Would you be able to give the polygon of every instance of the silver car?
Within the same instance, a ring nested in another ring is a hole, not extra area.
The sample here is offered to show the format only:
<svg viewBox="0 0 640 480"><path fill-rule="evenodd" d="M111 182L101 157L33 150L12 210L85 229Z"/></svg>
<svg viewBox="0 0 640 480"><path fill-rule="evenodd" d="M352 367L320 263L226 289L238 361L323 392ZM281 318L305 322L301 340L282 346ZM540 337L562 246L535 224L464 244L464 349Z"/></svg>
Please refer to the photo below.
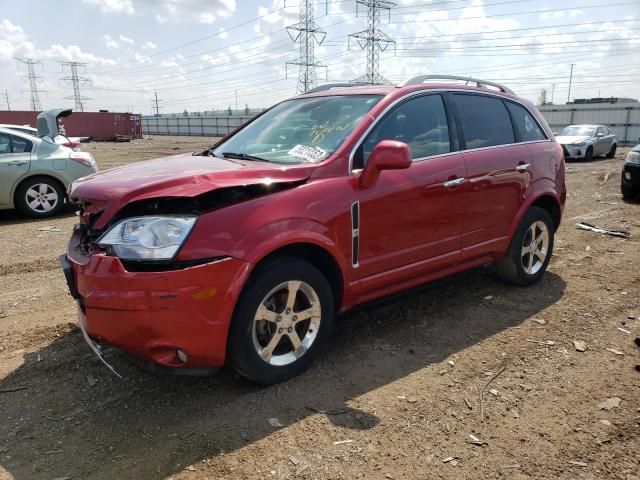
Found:
<svg viewBox="0 0 640 480"><path fill-rule="evenodd" d="M607 127L603 125L594 125L586 124L584 125L571 125L564 128L556 137L556 141L563 146L564 153L566 158L590 160L595 156L605 156L608 158L614 158L617 146L617 140L615 134Z"/></svg>
<svg viewBox="0 0 640 480"><path fill-rule="evenodd" d="M0 128L0 210L16 208L25 215L36 218L44 218L60 212L64 207L67 188L71 182L97 171L95 161L89 152L77 152L68 147L54 143L53 141L6 128Z"/></svg>

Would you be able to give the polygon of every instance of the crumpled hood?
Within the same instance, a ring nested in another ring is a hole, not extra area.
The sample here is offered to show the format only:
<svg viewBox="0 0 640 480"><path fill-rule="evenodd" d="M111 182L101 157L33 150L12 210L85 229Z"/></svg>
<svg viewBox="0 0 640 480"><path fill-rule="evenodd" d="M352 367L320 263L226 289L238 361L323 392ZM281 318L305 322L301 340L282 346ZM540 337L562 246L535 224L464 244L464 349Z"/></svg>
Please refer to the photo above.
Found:
<svg viewBox="0 0 640 480"><path fill-rule="evenodd" d="M70 188L69 194L72 199L76 199L106 204L105 210L101 216L99 224L104 224L119 210L125 205L134 201L159 197L192 197L223 187L303 181L309 178L314 166L305 164L290 166L284 166L265 162L225 159L209 156L194 156L190 154L181 154L136 163L96 173L75 181Z"/></svg>
<svg viewBox="0 0 640 480"><path fill-rule="evenodd" d="M556 136L556 141L561 144L567 145L571 144L588 140L592 137L586 136Z"/></svg>

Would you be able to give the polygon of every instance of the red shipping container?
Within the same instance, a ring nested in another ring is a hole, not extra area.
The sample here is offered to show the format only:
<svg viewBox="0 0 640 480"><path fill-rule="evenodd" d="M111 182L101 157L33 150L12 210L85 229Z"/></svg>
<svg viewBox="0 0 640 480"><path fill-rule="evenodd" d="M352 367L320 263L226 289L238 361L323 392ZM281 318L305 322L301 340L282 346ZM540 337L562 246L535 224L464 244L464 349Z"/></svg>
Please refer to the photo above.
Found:
<svg viewBox="0 0 640 480"><path fill-rule="evenodd" d="M110 141L122 138L138 139L142 137L142 128L141 115L128 113L104 112L75 112L61 120L69 137L90 137L96 141ZM0 111L0 124L30 125L35 128L37 115L41 112L25 111Z"/></svg>

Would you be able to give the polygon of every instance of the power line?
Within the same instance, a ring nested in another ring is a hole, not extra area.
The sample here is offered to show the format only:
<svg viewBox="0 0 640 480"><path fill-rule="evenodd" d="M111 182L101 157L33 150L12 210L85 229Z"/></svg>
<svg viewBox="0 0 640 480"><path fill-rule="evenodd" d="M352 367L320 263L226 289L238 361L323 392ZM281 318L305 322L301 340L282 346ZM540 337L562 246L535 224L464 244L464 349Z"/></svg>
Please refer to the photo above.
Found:
<svg viewBox="0 0 640 480"><path fill-rule="evenodd" d="M355 83L363 83L375 85L380 84L389 84L388 80L379 74L379 59L380 51L385 51L391 45L395 45L395 41L380 29L380 17L381 11L385 10L390 13L391 8L396 4L387 0L356 0L356 16L358 12L357 9L359 4L367 7L367 12L368 26L366 30L349 35L349 41L354 38L361 48L367 51L367 69L364 75L352 81ZM350 49L349 42L347 47Z"/></svg>
<svg viewBox="0 0 640 480"><path fill-rule="evenodd" d="M298 93L302 93L312 88L316 83L317 77L316 68L327 68L323 63L315 61L315 43L321 45L326 37L326 32L319 27L315 22L314 15L314 0L303 0L300 6L299 22L286 28L288 34L293 42L299 44L299 55L297 59L293 61L286 62L286 66L293 65L299 67L297 90Z"/></svg>
<svg viewBox="0 0 640 480"><path fill-rule="evenodd" d="M89 97L81 95L80 89L80 85L91 85L91 80L87 78L78 75L78 67L85 68L87 64L73 61L68 62L60 62L63 70L65 66L69 67L71 75L60 79L64 83L71 84L73 89L73 95L69 97L64 97L67 99L73 99L75 104L75 111L84 112L84 106L83 101L89 100Z"/></svg>
<svg viewBox="0 0 640 480"><path fill-rule="evenodd" d="M10 106L8 93L6 89L5 88L4 94L5 92L5 97L7 106L7 110L10 111L11 111L11 107Z"/></svg>
<svg viewBox="0 0 640 480"><path fill-rule="evenodd" d="M16 58L17 62L27 65L27 78L29 85L31 111L41 111L42 107L40 99L40 93L46 93L38 89L38 82L43 78L35 74L35 65L43 66L41 61L36 61L30 58Z"/></svg>

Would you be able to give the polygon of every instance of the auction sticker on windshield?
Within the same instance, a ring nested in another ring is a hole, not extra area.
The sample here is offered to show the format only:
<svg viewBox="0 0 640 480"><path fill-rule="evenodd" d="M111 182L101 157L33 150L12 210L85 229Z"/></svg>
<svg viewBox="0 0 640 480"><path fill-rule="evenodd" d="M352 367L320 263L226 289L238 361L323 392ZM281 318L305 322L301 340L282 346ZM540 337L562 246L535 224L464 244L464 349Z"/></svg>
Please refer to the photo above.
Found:
<svg viewBox="0 0 640 480"><path fill-rule="evenodd" d="M316 147L311 147L299 144L288 151L288 154L296 157L301 158L313 163L319 162L325 158L327 154L326 150Z"/></svg>

